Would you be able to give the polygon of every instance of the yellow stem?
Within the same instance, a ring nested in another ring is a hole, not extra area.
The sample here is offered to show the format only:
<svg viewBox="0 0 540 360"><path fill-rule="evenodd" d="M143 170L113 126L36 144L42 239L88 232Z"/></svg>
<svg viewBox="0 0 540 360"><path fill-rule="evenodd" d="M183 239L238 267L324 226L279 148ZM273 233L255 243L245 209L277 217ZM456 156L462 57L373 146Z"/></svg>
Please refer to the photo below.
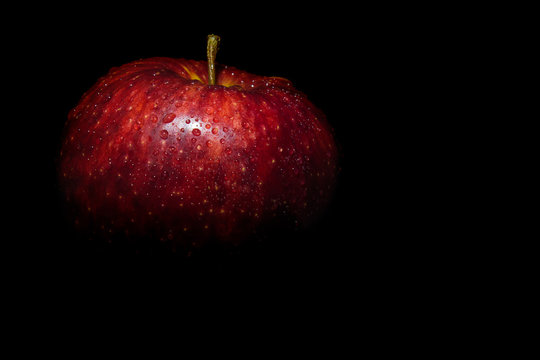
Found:
<svg viewBox="0 0 540 360"><path fill-rule="evenodd" d="M207 38L207 47L208 69L208 85L215 85L216 76L215 73L215 60L220 40L219 36L211 34Z"/></svg>

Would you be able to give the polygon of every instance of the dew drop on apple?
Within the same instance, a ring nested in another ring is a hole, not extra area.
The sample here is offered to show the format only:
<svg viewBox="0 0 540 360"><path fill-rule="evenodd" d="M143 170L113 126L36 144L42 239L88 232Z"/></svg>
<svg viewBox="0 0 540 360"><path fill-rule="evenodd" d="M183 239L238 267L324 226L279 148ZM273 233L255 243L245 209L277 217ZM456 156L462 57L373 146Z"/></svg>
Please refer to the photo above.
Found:
<svg viewBox="0 0 540 360"><path fill-rule="evenodd" d="M169 123L173 121L175 119L176 115L177 114L172 113L168 113L163 119L163 123Z"/></svg>
<svg viewBox="0 0 540 360"><path fill-rule="evenodd" d="M158 117L156 115L152 115L151 114L150 119L152 123L157 123L158 121Z"/></svg>
<svg viewBox="0 0 540 360"><path fill-rule="evenodd" d="M189 124L191 122L190 119L186 119L185 123L186 121L186 124Z"/></svg>
<svg viewBox="0 0 540 360"><path fill-rule="evenodd" d="M214 127L212 130L213 135L214 134L217 134L218 132L218 128Z"/></svg>
<svg viewBox="0 0 540 360"><path fill-rule="evenodd" d="M163 139L167 139L168 137L168 131L166 130L161 130L160 133L160 137Z"/></svg>
<svg viewBox="0 0 540 360"><path fill-rule="evenodd" d="M194 136L199 136L201 135L201 131L198 129L193 129L192 132Z"/></svg>
<svg viewBox="0 0 540 360"><path fill-rule="evenodd" d="M211 147L213 145L211 141L209 139L206 143L207 148L208 147Z"/></svg>

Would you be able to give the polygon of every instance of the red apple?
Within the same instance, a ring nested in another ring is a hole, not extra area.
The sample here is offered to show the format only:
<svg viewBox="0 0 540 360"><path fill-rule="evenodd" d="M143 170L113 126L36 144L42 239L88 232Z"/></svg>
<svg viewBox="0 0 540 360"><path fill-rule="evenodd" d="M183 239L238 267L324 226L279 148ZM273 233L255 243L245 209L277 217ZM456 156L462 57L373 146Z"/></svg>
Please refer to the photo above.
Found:
<svg viewBox="0 0 540 360"><path fill-rule="evenodd" d="M209 62L166 58L153 58L135 61L113 69L84 94L79 103L69 114L60 156L59 173L63 190L76 224L95 236L120 234L139 238L158 239L169 243L200 244L211 238L226 242L240 241L266 226L292 225L298 227L307 225L320 214L330 199L335 181L337 168L337 151L331 129L322 113L286 79L253 75L229 66L215 65L210 55Z"/></svg>

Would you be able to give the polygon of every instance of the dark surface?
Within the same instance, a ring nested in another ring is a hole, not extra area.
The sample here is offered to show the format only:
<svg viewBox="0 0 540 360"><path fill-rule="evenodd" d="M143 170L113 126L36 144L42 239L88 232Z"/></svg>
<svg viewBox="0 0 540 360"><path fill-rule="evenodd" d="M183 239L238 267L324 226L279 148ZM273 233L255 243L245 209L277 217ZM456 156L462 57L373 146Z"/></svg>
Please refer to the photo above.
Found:
<svg viewBox="0 0 540 360"><path fill-rule="evenodd" d="M467 23L480 24L488 8L474 14L469 7L402 4L359 5L352 1L348 7L322 2L292 9L296 4L256 3L242 4L224 3L227 12L205 2L200 10L186 9L185 1L172 8L152 3L132 3L123 8L84 3L76 9L67 4L26 4L21 17L7 23L3 56L14 65L3 69L16 80L3 86L21 104L5 104L16 116L3 119L15 127L2 133L16 144L5 150L3 160L15 159L3 177L19 186L3 186L11 201L5 208L2 260L5 278L16 286L3 292L17 304L6 308L18 327L8 326L11 334L22 335L23 349L67 349L81 339L90 342L76 350L94 349L107 340L117 344L125 332L111 322L131 328L142 340L122 350L144 347L151 332L164 346L168 332L177 353L191 342L173 333L179 327L199 337L203 333L184 320L195 317L205 336L217 321L223 324L216 333L237 336L233 344L239 349L255 337L268 339L266 346L256 346L260 354L280 343L296 343L304 350L336 356L336 352L420 354L471 352L460 344L494 345L478 340L486 325L499 321L496 298L505 288L490 292L484 290L493 277L493 267L483 264L489 245L480 247L477 241L493 243L482 224L481 192L489 188L474 177L490 149L468 157L467 143L486 136L469 130L479 120L491 124L480 108L471 114L462 103L475 103L481 89L479 72L488 64L474 59L474 50L488 39L499 44L500 37L491 35L493 26L481 26L481 33L470 32ZM297 236L281 236L263 245L252 244L235 253L213 251L185 262L169 257L98 256L82 252L62 218L55 167L63 123L84 92L111 68L139 58L161 56L205 59L205 38L211 32L223 37L217 61L257 74L284 76L326 113L341 149L341 174L334 201L326 215L313 228ZM230 328L233 323L251 335L248 339ZM42 347L30 337L32 332L47 345ZM493 69L490 84L498 80L498 69ZM504 16L492 16L493 21L505 23ZM489 261L508 263L502 255ZM92 332L90 338L78 330Z"/></svg>

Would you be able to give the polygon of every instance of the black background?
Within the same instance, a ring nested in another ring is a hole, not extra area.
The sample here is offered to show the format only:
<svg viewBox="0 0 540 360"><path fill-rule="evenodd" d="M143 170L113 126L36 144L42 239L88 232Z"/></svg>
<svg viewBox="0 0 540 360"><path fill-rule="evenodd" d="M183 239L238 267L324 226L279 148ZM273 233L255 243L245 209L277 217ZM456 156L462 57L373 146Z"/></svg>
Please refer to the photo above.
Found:
<svg viewBox="0 0 540 360"><path fill-rule="evenodd" d="M294 284L300 283L333 288L343 283L378 287L390 283L403 288L416 281L441 255L437 247L427 261L424 255L432 245L424 239L429 230L423 213L431 207L421 199L419 187L429 186L429 177L418 175L419 134L424 131L426 107L418 108L419 98L427 99L425 73L433 70L430 63L441 54L431 51L438 35L428 35L435 26L403 17L399 8L371 8L367 7L294 9L279 6L275 8L220 13L221 9L215 8L210 12L161 7L149 15L144 8L103 12L98 9L81 9L42 19L24 46L28 72L37 79L33 91L40 94L34 102L40 109L40 120L33 124L35 155L39 160L27 171L34 180L27 205L21 212L21 219L32 218L31 226L22 219L20 225L26 229L32 261L42 270L50 269L56 275L76 282L116 263L129 270L122 275L137 280L156 277L165 265L167 274L183 278L204 273L223 280L244 276ZM204 259L177 264L176 260L134 259L87 256L72 252L71 235L63 221L56 177L56 163L63 126L68 113L77 103L83 93L111 68L137 59L158 56L205 60L206 36L211 33L222 36L217 61L255 74L286 77L326 114L340 149L340 174L334 200L323 218L311 229L290 239L282 237L276 243L245 251L234 256L213 255Z"/></svg>
<svg viewBox="0 0 540 360"><path fill-rule="evenodd" d="M475 32L469 25L486 17L486 12L463 7L396 4L365 5L256 3L191 6L184 4L133 3L113 8L111 4L55 5L34 3L4 29L5 72L15 80L3 88L18 101L5 106L16 114L3 119L15 128L4 131L4 137L11 139L3 159L11 168L2 176L15 184L4 187L11 202L5 205L7 215L3 243L7 277L22 290L32 290L18 303L47 316L47 324L54 324L59 315L90 313L98 306L117 312L134 303L139 306L125 316L138 322L144 310L166 315L214 312L233 315L226 324L235 323L238 308L250 307L253 323L272 324L294 341L298 338L297 328L323 346L333 335L339 338L330 354L345 345L375 345L377 351L428 350L426 345L450 340L436 352L452 351L461 340L447 325L456 325L458 334L466 333L471 343L479 338L470 322L486 306L473 296L489 276L490 267L477 272L469 271L485 257L476 240L485 237L485 229L474 226L482 212L481 198L471 193L483 189L484 184L474 180L474 170L485 158L476 156L461 170L467 143L483 137L470 130L482 111L471 112L463 106L478 101L485 62L475 60L475 49L490 38L491 27ZM326 114L341 150L339 182L334 200L325 217L313 228L295 239L280 238L277 244L230 257L214 255L198 262L86 256L72 252L71 236L62 219L56 179L56 162L64 121L83 93L111 68L139 58L162 56L204 60L206 35L214 32L223 38L217 61L257 74L286 77ZM136 295L114 303L113 295L136 288ZM193 311L204 294L207 307ZM475 316L459 311L471 307ZM17 256L7 247L14 244ZM194 283L202 292L192 291Z"/></svg>

